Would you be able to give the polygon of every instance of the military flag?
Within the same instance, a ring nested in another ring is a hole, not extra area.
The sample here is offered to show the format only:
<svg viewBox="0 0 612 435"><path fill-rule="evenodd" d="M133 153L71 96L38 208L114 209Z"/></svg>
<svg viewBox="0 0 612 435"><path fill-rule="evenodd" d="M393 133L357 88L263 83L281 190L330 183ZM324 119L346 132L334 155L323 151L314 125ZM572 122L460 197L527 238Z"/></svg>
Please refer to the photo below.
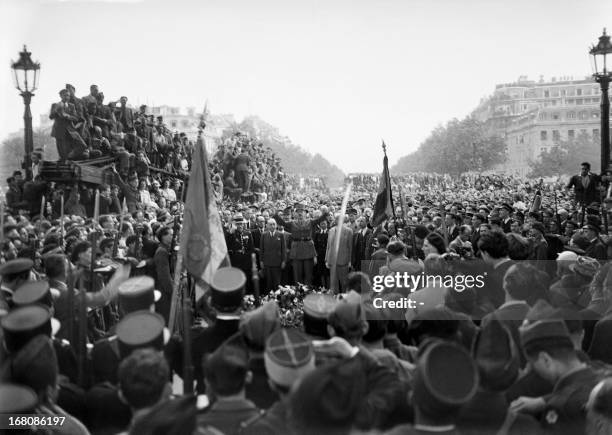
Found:
<svg viewBox="0 0 612 435"><path fill-rule="evenodd" d="M377 226L387 219L394 215L394 210L388 164L388 159L386 153L386 146L383 140L382 146L384 151L383 166L383 170L380 182L380 185L375 202L372 220L372 226Z"/></svg>
<svg viewBox="0 0 612 435"><path fill-rule="evenodd" d="M196 142L190 176L188 182L185 204L183 228L181 236L180 252L182 255L185 269L197 279L209 285L216 270L227 262L228 254L220 216L216 204L209 172L207 158L202 139L201 138Z"/></svg>

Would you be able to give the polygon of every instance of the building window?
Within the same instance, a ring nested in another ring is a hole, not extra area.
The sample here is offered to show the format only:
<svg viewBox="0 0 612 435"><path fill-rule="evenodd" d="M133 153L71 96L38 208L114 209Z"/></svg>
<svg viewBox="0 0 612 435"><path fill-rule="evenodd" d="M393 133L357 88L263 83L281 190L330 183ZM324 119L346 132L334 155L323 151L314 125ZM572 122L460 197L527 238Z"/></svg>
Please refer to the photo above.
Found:
<svg viewBox="0 0 612 435"><path fill-rule="evenodd" d="M560 116L559 117L559 113L553 113L552 117L554 121L555 120L559 120Z"/></svg>
<svg viewBox="0 0 612 435"><path fill-rule="evenodd" d="M566 95L566 91L564 88L561 92L561 95L564 96Z"/></svg>
<svg viewBox="0 0 612 435"><path fill-rule="evenodd" d="M554 141L559 141L560 139L560 134L558 130L553 130L552 134L553 140Z"/></svg>
<svg viewBox="0 0 612 435"><path fill-rule="evenodd" d="M581 96L582 94L582 89L577 89L576 94L577 96Z"/></svg>
<svg viewBox="0 0 612 435"><path fill-rule="evenodd" d="M573 130L568 130L568 139L574 139L575 135L575 131Z"/></svg>
<svg viewBox="0 0 612 435"><path fill-rule="evenodd" d="M544 90L544 96L545 98L549 98L550 97L550 93L547 89L545 92Z"/></svg>
<svg viewBox="0 0 612 435"><path fill-rule="evenodd" d="M581 129L580 132L581 135L585 135L587 134L587 130L585 129Z"/></svg>
<svg viewBox="0 0 612 435"><path fill-rule="evenodd" d="M570 119L575 119L576 116L575 112L572 111L567 113L567 118Z"/></svg>
<svg viewBox="0 0 612 435"><path fill-rule="evenodd" d="M578 105L582 105L583 103L583 99L576 99L575 102Z"/></svg>
<svg viewBox="0 0 612 435"><path fill-rule="evenodd" d="M524 142L524 137L522 134L520 137L520 143L523 144Z"/></svg>
<svg viewBox="0 0 612 435"><path fill-rule="evenodd" d="M544 130L540 132L540 140L542 141L546 141L547 139L547 131Z"/></svg>
<svg viewBox="0 0 612 435"><path fill-rule="evenodd" d="M546 120L547 118L546 114L545 112L541 112L539 115L539 119L542 120Z"/></svg>
<svg viewBox="0 0 612 435"><path fill-rule="evenodd" d="M599 136L599 129L593 129L592 132L593 132L593 136Z"/></svg>
<svg viewBox="0 0 612 435"><path fill-rule="evenodd" d="M597 112L592 112L592 118L599 118L599 113Z"/></svg>
<svg viewBox="0 0 612 435"><path fill-rule="evenodd" d="M189 121L187 119L183 119L181 123L183 128L187 128L189 124Z"/></svg>
<svg viewBox="0 0 612 435"><path fill-rule="evenodd" d="M174 121L171 121L171 126L172 128L176 128L177 124L176 120L172 120Z"/></svg>
<svg viewBox="0 0 612 435"><path fill-rule="evenodd" d="M540 154L541 154L547 151L547 148L545 147L541 147L540 150Z"/></svg>
<svg viewBox="0 0 612 435"><path fill-rule="evenodd" d="M578 118L582 120L588 119L587 118L587 112L583 111L581 111L580 113L579 111Z"/></svg>
<svg viewBox="0 0 612 435"><path fill-rule="evenodd" d="M557 101L556 100L552 100L552 102L551 102L553 106L556 106L557 105Z"/></svg>

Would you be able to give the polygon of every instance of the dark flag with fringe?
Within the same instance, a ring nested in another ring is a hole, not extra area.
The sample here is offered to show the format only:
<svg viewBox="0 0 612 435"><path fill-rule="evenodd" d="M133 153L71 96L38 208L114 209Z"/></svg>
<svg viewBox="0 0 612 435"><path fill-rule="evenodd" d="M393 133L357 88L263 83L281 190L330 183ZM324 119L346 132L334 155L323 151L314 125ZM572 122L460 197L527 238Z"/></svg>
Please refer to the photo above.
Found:
<svg viewBox="0 0 612 435"><path fill-rule="evenodd" d="M383 164L383 170L381 178L380 185L375 202L372 220L372 226L375 227L379 225L386 220L394 216L394 210L388 164L388 159L386 153L386 146L383 140L383 149L384 153Z"/></svg>

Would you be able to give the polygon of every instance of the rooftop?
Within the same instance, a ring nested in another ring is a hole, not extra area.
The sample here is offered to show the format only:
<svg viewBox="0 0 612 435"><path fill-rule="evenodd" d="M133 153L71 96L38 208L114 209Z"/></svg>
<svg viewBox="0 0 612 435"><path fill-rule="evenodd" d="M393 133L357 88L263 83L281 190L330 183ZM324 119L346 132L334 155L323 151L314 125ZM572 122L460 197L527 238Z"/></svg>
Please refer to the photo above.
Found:
<svg viewBox="0 0 612 435"><path fill-rule="evenodd" d="M539 80L529 80L527 76L520 76L517 81L509 83L497 84L496 89L512 87L527 87L546 86L557 85L580 84L591 84L595 82L591 76L586 76L583 78L576 78L572 76L567 76L553 77L546 81L543 76L540 76Z"/></svg>

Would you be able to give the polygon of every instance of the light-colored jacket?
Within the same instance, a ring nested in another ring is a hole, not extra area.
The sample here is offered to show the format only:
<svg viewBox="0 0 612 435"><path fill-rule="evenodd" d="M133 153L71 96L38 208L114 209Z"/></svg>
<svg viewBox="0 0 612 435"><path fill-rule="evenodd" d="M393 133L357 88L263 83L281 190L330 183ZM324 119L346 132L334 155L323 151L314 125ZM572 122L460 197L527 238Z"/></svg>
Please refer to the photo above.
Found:
<svg viewBox="0 0 612 435"><path fill-rule="evenodd" d="M328 240L325 261L331 266L337 265L342 266L348 265L351 261L352 256L353 236L353 231L345 225L340 232L340 243L336 259L335 253L337 226L332 228L328 232Z"/></svg>

